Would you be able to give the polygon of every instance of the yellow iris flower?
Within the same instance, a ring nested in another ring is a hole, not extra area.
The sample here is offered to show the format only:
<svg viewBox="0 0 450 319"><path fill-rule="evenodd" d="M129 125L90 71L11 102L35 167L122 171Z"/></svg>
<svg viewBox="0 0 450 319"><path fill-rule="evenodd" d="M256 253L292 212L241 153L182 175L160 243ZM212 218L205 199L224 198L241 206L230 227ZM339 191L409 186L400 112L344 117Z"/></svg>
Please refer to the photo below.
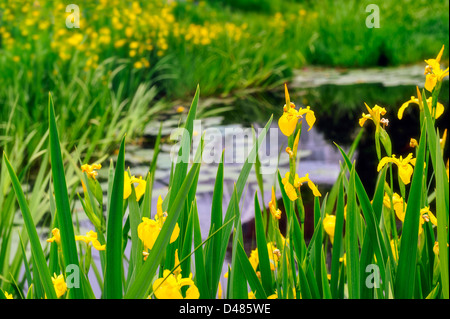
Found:
<svg viewBox="0 0 450 319"><path fill-rule="evenodd" d="M392 197L392 202L394 209L395 213L399 220L404 221L405 214L406 208L406 204L404 204L404 200L403 199L399 194L395 193L394 193ZM388 194L386 192L383 201L384 205L389 209L391 208L391 200Z"/></svg>
<svg viewBox="0 0 450 319"><path fill-rule="evenodd" d="M448 66L445 70L442 70L440 66L440 62L444 49L444 44L440 51L435 59L429 59L424 61L428 64L426 65L424 74L426 75L425 88L427 91L432 92L437 83L443 80L443 78L449 75L449 70Z"/></svg>
<svg viewBox="0 0 450 319"><path fill-rule="evenodd" d="M290 198L292 197L290 196L295 197L292 191L292 188L295 192L295 189L300 187L302 184L306 182L316 198L322 196L317 187L312 181L309 177L308 173L303 177L300 178L296 173L294 179L294 183L292 186L289 182L290 174L290 172L287 172L282 180L285 190L291 200L296 200ZM288 194L291 193L291 196ZM297 193L294 194L297 195Z"/></svg>
<svg viewBox="0 0 450 319"><path fill-rule="evenodd" d="M386 115L386 109L377 105L376 105L372 108L370 108L365 102L365 105L369 113L369 114L362 113L362 117L359 120L359 125L362 127L366 121L370 119L371 120L375 123L377 129L377 131L380 126L380 124L386 124L387 120L383 118L380 117Z"/></svg>
<svg viewBox="0 0 450 319"><path fill-rule="evenodd" d="M289 182L289 177L281 179L284 186L284 189L287 195L291 201L295 201L298 197L297 191L296 190L293 185ZM286 176L288 174L287 172Z"/></svg>
<svg viewBox="0 0 450 319"><path fill-rule="evenodd" d="M419 144L418 143L416 139L412 138L410 140L410 147L413 148L418 147Z"/></svg>
<svg viewBox="0 0 450 319"><path fill-rule="evenodd" d="M85 236L80 235L76 235L75 238L76 241L83 241L87 244L90 245L88 244L92 243L93 247L99 251L102 251L106 249L106 245L101 245L99 241L98 242L98 237L97 233L91 230L88 232L87 232Z"/></svg>
<svg viewBox="0 0 450 319"><path fill-rule="evenodd" d="M336 217L337 216L333 215L326 214L325 218L323 220L323 225L325 232L329 235L331 243L333 244L334 238L335 227L336 221Z"/></svg>
<svg viewBox="0 0 450 319"><path fill-rule="evenodd" d="M87 244L92 243L95 249L99 250L105 250L106 245L101 245L97 238L98 238L97 233L92 230L88 232L87 231L86 236L78 235L75 236L75 240L78 241L83 241ZM55 242L59 245L61 242L60 230L58 228L54 228L53 230L52 228L52 237L46 240L48 242Z"/></svg>
<svg viewBox="0 0 450 319"><path fill-rule="evenodd" d="M268 244L267 242L267 248L269 256L270 267L272 271L274 271L278 265L279 259L280 261L280 256L281 256L279 251L276 247L275 244L269 242ZM259 264L259 260L258 249L257 247L256 249L252 250L250 254L249 260L251 264L253 269L256 271L257 268Z"/></svg>
<svg viewBox="0 0 450 319"><path fill-rule="evenodd" d="M438 256L439 254L439 244L436 240L433 247L433 252L436 253L434 254ZM447 247L449 247L449 244L447 244Z"/></svg>
<svg viewBox="0 0 450 319"><path fill-rule="evenodd" d="M421 101L417 98L411 95L411 99L402 104L398 111L398 119L402 119L405 109L411 104L418 104L421 111L423 110L423 106L422 101ZM444 111L444 105L438 102L436 106L436 112L435 117L436 119L440 117L443 113ZM432 103L432 97L427 98L427 104L431 114L432 111L431 109Z"/></svg>
<svg viewBox="0 0 450 319"><path fill-rule="evenodd" d="M279 220L281 217L281 212L276 206L276 199L275 194L274 187L272 187L272 194L271 201L268 202L269 209L273 218Z"/></svg>
<svg viewBox="0 0 450 319"><path fill-rule="evenodd" d="M398 251L398 247L395 242L393 238L390 242L390 243L391 248L393 255L394 258L397 262L399 254Z"/></svg>
<svg viewBox="0 0 450 319"><path fill-rule="evenodd" d="M312 128L316 120L315 114L308 105L305 109L300 107L298 111L295 108L295 104L290 101L288 90L285 84L285 91L286 103L283 108L284 112L280 118L278 122L279 127L282 133L286 136L290 136L294 131L298 122L298 120L304 116L309 127L308 132Z"/></svg>
<svg viewBox="0 0 450 319"><path fill-rule="evenodd" d="M12 294L7 293L9 292L3 291L4 294L6 299L13 299L13 298Z"/></svg>
<svg viewBox="0 0 450 319"><path fill-rule="evenodd" d="M407 205L404 201L403 198L396 193L394 193L392 197L392 201L394 206L394 210L397 217L403 224L404 222ZM437 227L437 219L431 211L428 206L421 209L420 212L419 235L423 233L423 224L426 222L430 222ZM392 206L388 195L386 193L383 200L384 205L388 208Z"/></svg>
<svg viewBox="0 0 450 319"><path fill-rule="evenodd" d="M60 296L64 295L67 290L67 285L65 281L64 276L61 274L58 276L57 277L56 272L52 278L52 282L54 286L56 292L57 298L62 297Z"/></svg>
<svg viewBox="0 0 450 319"><path fill-rule="evenodd" d="M59 245L61 243L60 230L58 228L54 228L53 230L52 228L52 234L53 236L51 238L47 239L47 242L55 242Z"/></svg>
<svg viewBox="0 0 450 319"><path fill-rule="evenodd" d="M181 274L175 276L168 270L164 270L163 277L156 280L153 285L154 294L157 299L198 299L200 296L198 289L192 279L192 274L190 274L189 278L182 278ZM186 292L186 297L183 297L181 290L183 286L189 286Z"/></svg>
<svg viewBox="0 0 450 319"><path fill-rule="evenodd" d="M377 171L379 171L388 163L393 163L397 165L398 169L398 173L400 178L405 185L409 184L411 180L411 176L413 173L413 166L415 165L416 159L412 158L414 154L410 153L407 157L403 159L401 155L399 159L394 156L396 155L392 155L392 157L383 157L379 163L377 167Z"/></svg>
<svg viewBox="0 0 450 319"><path fill-rule="evenodd" d="M94 170L98 170L102 168L101 164L96 164L88 165L90 164L85 164L81 166L81 170L82 172L86 172L88 176L89 176L95 180L97 175L98 175L98 172Z"/></svg>
<svg viewBox="0 0 450 319"><path fill-rule="evenodd" d="M143 195L144 195L146 187L146 181L141 177L137 178L134 176L130 177L128 172L124 172L124 199L126 199L130 196L132 191L131 186L133 184L138 184L135 188L136 195L136 199L138 202Z"/></svg>
<svg viewBox="0 0 450 319"><path fill-rule="evenodd" d="M146 217L142 217L142 222L138 226L138 236L144 244L144 250L150 249L151 250L163 226L164 222L167 217L167 212L163 212L162 207L163 199L159 196L157 204L157 213L154 220ZM177 222L173 231L170 239L170 243L173 243L178 237L180 230Z"/></svg>
<svg viewBox="0 0 450 319"><path fill-rule="evenodd" d="M312 191L314 196L319 197L321 196L321 194L318 189L316 185L313 183L309 177L309 174L307 174L303 177L299 178L299 179L294 181L295 186L296 185L299 184L299 188L303 183L307 182L308 186Z"/></svg>

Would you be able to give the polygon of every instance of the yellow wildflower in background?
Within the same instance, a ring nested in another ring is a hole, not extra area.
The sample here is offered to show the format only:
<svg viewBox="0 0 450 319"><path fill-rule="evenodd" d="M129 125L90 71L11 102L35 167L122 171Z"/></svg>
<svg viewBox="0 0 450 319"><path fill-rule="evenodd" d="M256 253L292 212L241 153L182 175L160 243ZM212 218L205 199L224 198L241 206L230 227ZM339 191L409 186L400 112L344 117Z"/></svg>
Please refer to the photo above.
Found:
<svg viewBox="0 0 450 319"><path fill-rule="evenodd" d="M175 276L168 270L164 270L163 277L156 280L153 285L154 294L157 299L198 299L200 296L198 289L192 279L192 272L188 278L182 278L181 274ZM186 297L183 297L181 290L181 287L189 286L186 292Z"/></svg>
<svg viewBox="0 0 450 319"><path fill-rule="evenodd" d="M65 294L65 293L67 290L67 285L65 281L64 277L61 273L58 277L55 272L54 275L52 278L52 282L54 286L56 294L58 298Z"/></svg>
<svg viewBox="0 0 450 319"><path fill-rule="evenodd" d="M87 232L85 236L80 235L76 235L75 238L76 241L83 241L87 244L90 245L88 244L92 243L93 247L99 251L102 251L106 249L106 245L101 245L99 241L98 242L98 237L97 233L91 230Z"/></svg>
<svg viewBox="0 0 450 319"><path fill-rule="evenodd" d="M424 61L428 64L426 65L424 74L426 75L425 88L427 91L432 92L437 83L442 81L444 77L449 76L449 70L448 66L445 70L442 70L440 66L440 62L444 49L444 44L440 51L435 59L429 59Z"/></svg>
<svg viewBox="0 0 450 319"><path fill-rule="evenodd" d="M163 226L164 222L167 217L167 212L163 212L162 207L163 199L159 196L157 204L157 213L154 220L149 218L143 217L141 222L138 226L138 236L142 242L143 241L145 250L149 249L151 250ZM173 243L178 237L180 230L177 222L173 231L170 239L170 243Z"/></svg>
<svg viewBox="0 0 450 319"><path fill-rule="evenodd" d="M98 172L94 170L98 170L102 168L101 164L96 164L88 165L90 164L85 164L81 166L82 173L83 172L85 172L89 176L95 180L98 175Z"/></svg>
<svg viewBox="0 0 450 319"><path fill-rule="evenodd" d="M415 165L416 159L412 158L414 154L410 153L407 157L403 159L401 155L399 159L394 156L396 155L392 155L392 157L383 157L379 163L377 167L377 168L378 173L387 163L393 163L397 165L398 169L398 173L400 178L405 185L410 183L411 177L413 173L413 166Z"/></svg>

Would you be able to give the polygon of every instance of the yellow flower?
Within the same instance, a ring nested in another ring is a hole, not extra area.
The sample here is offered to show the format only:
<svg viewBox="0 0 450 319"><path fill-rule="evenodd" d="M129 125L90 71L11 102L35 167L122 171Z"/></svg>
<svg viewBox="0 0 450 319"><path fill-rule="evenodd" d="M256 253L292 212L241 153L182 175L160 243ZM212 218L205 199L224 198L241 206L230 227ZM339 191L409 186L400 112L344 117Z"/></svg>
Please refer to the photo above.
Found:
<svg viewBox="0 0 450 319"><path fill-rule="evenodd" d="M313 183L309 177L309 174L307 174L303 177L299 178L297 174L295 175L294 179L294 183L293 185L289 182L290 172L287 172L282 180L282 182L284 186L285 191L290 199L292 201L296 200L298 197L296 190L298 188L304 183L307 182L307 183L309 187L313 192L314 196L318 197L322 196L318 189L316 185Z"/></svg>
<svg viewBox="0 0 450 319"><path fill-rule="evenodd" d="M444 49L444 44L440 51L435 59L429 59L424 61L428 64L426 65L424 74L426 75L425 89L432 92L437 83L443 80L443 78L449 75L449 68L442 70L440 66L440 62Z"/></svg>
<svg viewBox="0 0 450 319"><path fill-rule="evenodd" d="M285 84L285 91L286 103L283 109L284 111L278 122L279 127L282 132L285 136L289 136L293 133L300 118L303 118L304 114L309 127L308 132L312 128L316 120L314 112L307 105L306 109L301 108L297 111L294 103L290 102L289 93Z"/></svg>
<svg viewBox="0 0 450 319"><path fill-rule="evenodd" d="M330 236L330 240L332 244L334 240L335 225L336 221L336 217L337 216L333 215L326 214L326 216L323 220L323 225L325 232Z"/></svg>
<svg viewBox="0 0 450 319"><path fill-rule="evenodd" d="M299 178L299 179L294 181L294 185L299 185L299 187L305 182L307 182L308 186L312 191L314 196L319 197L321 196L321 194L318 189L316 185L313 183L309 177L309 174L307 174L303 177Z"/></svg>
<svg viewBox="0 0 450 319"><path fill-rule="evenodd" d="M398 169L398 173L400 178L405 185L410 183L411 177L413 173L413 166L415 165L416 159L412 158L413 154L411 152L407 157L403 159L401 155L399 159L397 159L394 154L392 157L386 157L382 158L377 167L377 171L379 171L388 163L393 163L397 165Z"/></svg>
<svg viewBox="0 0 450 319"><path fill-rule="evenodd" d="M223 293L222 287L220 282L219 280L218 287L218 291L217 296L218 294L218 299L222 299Z"/></svg>
<svg viewBox="0 0 450 319"><path fill-rule="evenodd" d="M293 201L297 200L298 196L296 190L292 184L286 179L284 177L283 181L284 189L287 195L291 201Z"/></svg>
<svg viewBox="0 0 450 319"><path fill-rule="evenodd" d="M52 228L52 234L53 236L51 238L47 239L47 242L55 242L59 245L61 243L60 230L58 228L54 228L53 230Z"/></svg>
<svg viewBox="0 0 450 319"><path fill-rule="evenodd" d="M281 212L280 210L276 208L276 199L275 194L274 187L272 187L272 194L271 201L268 202L269 209L273 218L279 220L281 217Z"/></svg>
<svg viewBox="0 0 450 319"><path fill-rule="evenodd" d="M436 240L433 247L433 253L434 251L435 255L439 255L439 244Z"/></svg>
<svg viewBox="0 0 450 319"><path fill-rule="evenodd" d="M257 267L259 263L258 249L257 248L253 250L252 250L250 254L250 257L248 258L253 269L256 271Z"/></svg>
<svg viewBox="0 0 450 319"><path fill-rule="evenodd" d="M404 222L404 220L406 209L406 204L403 199L399 194L395 193L394 193L392 197L392 201L394 209L396 215L400 221ZM391 208L391 201L389 196L386 192L383 201L384 205L389 209Z"/></svg>
<svg viewBox="0 0 450 319"><path fill-rule="evenodd" d="M410 104L417 104L422 112L423 108L423 104L422 101L417 98L413 96L411 96L410 100L409 100L402 104L398 111L398 119L402 119L404 111ZM444 105L438 102L436 106L436 112L435 117L436 119L440 117L443 113L444 111ZM427 101L427 105L430 111L431 114L432 110L431 111L432 104L432 97L430 97L425 101Z"/></svg>
<svg viewBox="0 0 450 319"><path fill-rule="evenodd" d="M98 237L97 233L91 230L90 231L86 233L86 236L76 235L75 238L76 241L83 241L87 244L90 245L88 244L92 243L93 247L99 251L102 251L106 249L106 245L101 245L97 238L99 238Z"/></svg>
<svg viewBox="0 0 450 319"><path fill-rule="evenodd" d="M418 143L416 139L412 138L410 140L410 147L413 148L417 147L418 145Z"/></svg>
<svg viewBox="0 0 450 319"><path fill-rule="evenodd" d="M393 254L394 259L397 260L398 260L398 248L393 238L390 242L391 249Z"/></svg>
<svg viewBox="0 0 450 319"><path fill-rule="evenodd" d="M270 267L273 272L277 266L281 255L280 251L276 248L275 244L269 242L268 244L267 242L267 248L269 256ZM256 271L257 268L259 264L259 261L258 248L255 248L255 249L251 251L249 259L253 269ZM227 272L225 278L228 278L228 274Z"/></svg>
<svg viewBox="0 0 450 319"><path fill-rule="evenodd" d="M439 245L438 241L435 241L433 248L433 253L434 251L435 255L439 255ZM447 244L447 247L449 247L449 244Z"/></svg>
<svg viewBox="0 0 450 319"><path fill-rule="evenodd" d="M339 262L343 262L345 267L347 264L346 254L345 252L343 256L339 258Z"/></svg>
<svg viewBox="0 0 450 319"><path fill-rule="evenodd" d="M180 113L184 112L185 108L183 106L179 106L176 108L176 112L179 113Z"/></svg>
<svg viewBox="0 0 450 319"><path fill-rule="evenodd" d="M174 276L169 270L164 270L163 277L156 280L153 285L153 289L155 297L159 299L198 299L200 296L198 289L195 285L192 279L192 274L190 274L189 278L182 278L180 273L178 276ZM186 292L186 297L183 297L181 290L181 288L185 286L189 286Z"/></svg>
<svg viewBox="0 0 450 319"><path fill-rule="evenodd" d="M387 121L386 119L382 119L381 116L384 116L386 113L386 109L377 105L376 105L371 109L365 102L365 105L369 113L369 114L362 113L362 117L359 120L359 126L360 124L361 128L368 119L372 120L375 124L377 129L377 131L380 126L380 123L386 123Z"/></svg>
<svg viewBox="0 0 450 319"><path fill-rule="evenodd" d="M442 137L440 140L440 146L442 151L444 150L447 138L447 129L445 129Z"/></svg>
<svg viewBox="0 0 450 319"><path fill-rule="evenodd" d="M277 290L275 290L273 294L268 296L267 299L278 299L278 297ZM295 289L293 288L294 296L295 294Z"/></svg>
<svg viewBox="0 0 450 319"><path fill-rule="evenodd" d="M58 298L65 294L65 293L67 290L67 286L63 275L61 273L58 277L55 272L53 278L52 276L52 281Z"/></svg>
<svg viewBox="0 0 450 319"><path fill-rule="evenodd" d="M176 249L175 252L175 259L174 264L175 266L180 264L178 253L178 249ZM182 269L181 270L181 266L177 266L177 267L174 271L173 269L173 274L176 276L181 273Z"/></svg>
<svg viewBox="0 0 450 319"><path fill-rule="evenodd" d="M130 196L132 191L131 186L133 184L138 184L135 187L136 196L136 200L139 201L142 196L144 195L146 187L146 181L142 179L142 177L137 178L134 176L130 177L127 171L125 171L124 176L124 199L126 199Z"/></svg>
<svg viewBox="0 0 450 319"><path fill-rule="evenodd" d="M143 241L145 250L149 249L151 250L163 226L164 222L167 217L167 213L162 211L162 199L160 195L157 203L157 213L154 220L144 217L143 216L142 221L138 226L138 236L142 242ZM178 224L176 224L170 239L170 243L173 243L178 237L180 230Z"/></svg>
<svg viewBox="0 0 450 319"><path fill-rule="evenodd" d="M12 294L7 293L9 292L3 291L4 296L5 294L6 299L13 299L13 298Z"/></svg>
<svg viewBox="0 0 450 319"><path fill-rule="evenodd" d="M98 175L98 172L94 171L102 168L101 164L95 164L91 165L87 164L85 164L81 166L81 168L82 172L86 172L88 176L89 176L95 180L97 175Z"/></svg>
<svg viewBox="0 0 450 319"><path fill-rule="evenodd" d="M304 114L307 122L309 126L308 132L312 128L316 120L314 112L307 105L306 109L301 108L297 111L294 104L291 102L291 107L286 111L283 114L280 118L278 124L280 129L284 135L289 136L293 133L300 118L303 118Z"/></svg>
<svg viewBox="0 0 450 319"><path fill-rule="evenodd" d="M434 225L437 226L437 219L434 214L430 211L429 207L428 206L423 208L420 211L421 218L426 222L430 222Z"/></svg>
<svg viewBox="0 0 450 319"><path fill-rule="evenodd" d="M125 45L127 40L125 39L119 39L121 40L117 40L114 44L114 47L117 48L119 48Z"/></svg>
<svg viewBox="0 0 450 319"><path fill-rule="evenodd" d="M407 205L404 201L403 198L396 193L394 193L392 197L392 202L394 206L394 210L397 217L401 222L404 222ZM437 219L434 214L430 211L429 207L425 207L420 210L419 236L423 231L423 224L429 221L437 227ZM388 208L391 208L391 204L389 196L386 193L383 200L384 205Z"/></svg>

